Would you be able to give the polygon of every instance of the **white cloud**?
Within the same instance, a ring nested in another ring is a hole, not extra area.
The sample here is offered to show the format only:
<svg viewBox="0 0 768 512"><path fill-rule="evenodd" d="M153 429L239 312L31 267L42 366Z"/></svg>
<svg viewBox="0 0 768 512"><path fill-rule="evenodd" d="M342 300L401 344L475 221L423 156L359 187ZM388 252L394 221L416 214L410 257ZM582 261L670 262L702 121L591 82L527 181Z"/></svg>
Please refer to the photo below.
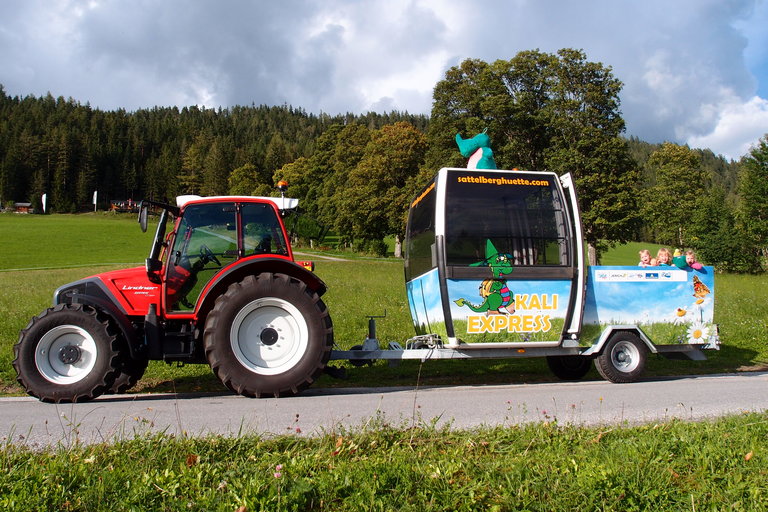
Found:
<svg viewBox="0 0 768 512"><path fill-rule="evenodd" d="M732 160L736 160L748 154L752 146L756 145L760 138L768 135L768 100L755 96L748 101L742 102L735 98L718 105L714 105L709 108L710 112L716 116L716 123L714 128L711 132L704 135L689 137L686 142L692 147L701 148L718 148L717 152Z"/></svg>
<svg viewBox="0 0 768 512"><path fill-rule="evenodd" d="M612 0L576 3L565 0L487 0L477 5L458 0L288 0L284 2L139 0L129 5L115 0L5 0L0 2L0 82L11 95L63 95L106 109L198 104L212 107L257 104L289 104L313 112L339 113L391 109L430 113L433 87L449 67L469 58L509 60L520 50L539 49L548 53L564 47L584 49L588 59L608 65L625 85L620 98L628 133L650 142L671 141L705 146L736 159L764 133L766 107L758 80L768 81L765 44L768 0L681 0L673 3L663 0L617 4Z"/></svg>

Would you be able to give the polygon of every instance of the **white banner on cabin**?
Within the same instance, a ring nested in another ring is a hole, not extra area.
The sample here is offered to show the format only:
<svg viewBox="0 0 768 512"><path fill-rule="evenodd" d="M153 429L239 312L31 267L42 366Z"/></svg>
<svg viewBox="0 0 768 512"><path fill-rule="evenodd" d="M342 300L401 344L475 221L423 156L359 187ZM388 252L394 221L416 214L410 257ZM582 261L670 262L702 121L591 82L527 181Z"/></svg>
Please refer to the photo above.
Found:
<svg viewBox="0 0 768 512"><path fill-rule="evenodd" d="M599 282L652 282L656 281L675 282L684 282L688 280L687 272L673 267L656 267L650 271L645 269L639 270L628 269L614 270L597 269L594 274L595 280Z"/></svg>

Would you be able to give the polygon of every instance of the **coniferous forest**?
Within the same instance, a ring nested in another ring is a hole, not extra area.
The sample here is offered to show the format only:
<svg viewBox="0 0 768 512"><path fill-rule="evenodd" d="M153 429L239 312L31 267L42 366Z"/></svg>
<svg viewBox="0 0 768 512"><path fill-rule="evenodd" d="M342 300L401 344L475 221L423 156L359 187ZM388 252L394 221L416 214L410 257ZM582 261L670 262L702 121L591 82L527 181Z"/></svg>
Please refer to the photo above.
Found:
<svg viewBox="0 0 768 512"><path fill-rule="evenodd" d="M333 125L359 124L371 130L400 121L405 121L424 131L428 122L428 117L396 113L384 114L371 113L363 116L314 114L289 106L251 106L222 109L160 107L132 112L99 110L64 97L9 97L0 84L0 199L4 205L10 202L30 202L38 208L42 194L47 193L50 210L54 212L75 212L90 209L93 191L99 190L100 208L107 207L111 199L171 199L181 193L227 194L230 172L247 164L254 166L256 183L274 189L273 175L276 170L300 157L308 157L314 154L316 139Z"/></svg>
<svg viewBox="0 0 768 512"><path fill-rule="evenodd" d="M336 115L309 113L299 107L255 105L213 109L194 106L104 111L64 97L10 97L0 84L0 201L5 208L27 201L38 213L42 211L41 196L47 195L47 213L69 213L93 210L92 195L98 190L98 210L108 209L112 201L149 199L166 202L181 194L219 195L228 194L276 195L276 180L285 179L291 184L289 196L301 198L303 211L326 231L335 232L345 243L374 252L384 252L383 237L403 235L405 213L409 200L440 166L463 166L465 160L451 144L457 131L468 137L488 126L492 135L505 133L504 141L492 141L499 167L565 172L573 166L586 211L588 241L598 252L611 244L633 240L695 248L703 259L725 271L761 271L768 239L768 195L761 192L768 170L768 146L764 138L756 142L752 152L736 163L702 150L670 143L652 144L625 136L617 99L621 84L613 78L610 69L590 62L580 53L565 49L555 55L524 51L513 59L489 64L471 59L452 69L436 87L432 116L398 112ZM571 70L585 70L583 83L559 84L569 89L563 98L580 97L579 91L603 87L603 104L594 111L609 112L611 116L598 119L576 117L591 110L557 102L558 91L549 92L543 124L532 126L520 88L527 86L511 72L536 59L547 63L556 77L566 61ZM470 81L478 97L498 96L517 109L507 120L500 113L487 111L464 90ZM484 91L484 76L497 76L504 71L508 90L496 91L490 78ZM544 134L533 144L521 144L514 137L531 141L531 133ZM555 134L570 133L571 142Z"/></svg>

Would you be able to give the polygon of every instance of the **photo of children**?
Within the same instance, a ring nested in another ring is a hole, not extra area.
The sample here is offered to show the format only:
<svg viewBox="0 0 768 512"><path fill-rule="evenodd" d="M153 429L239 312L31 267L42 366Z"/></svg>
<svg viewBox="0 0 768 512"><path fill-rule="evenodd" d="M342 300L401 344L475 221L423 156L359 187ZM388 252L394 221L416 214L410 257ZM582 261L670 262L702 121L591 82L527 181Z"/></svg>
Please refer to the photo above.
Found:
<svg viewBox="0 0 768 512"><path fill-rule="evenodd" d="M639 261L636 266L642 267L665 266L674 266L682 270L695 270L700 271L704 268L702 263L698 261L694 250L690 249L684 251L680 249L675 249L673 254L668 248L659 248L656 258L652 258L649 250L645 249L639 250Z"/></svg>
<svg viewBox="0 0 768 512"><path fill-rule="evenodd" d="M655 260L655 266L672 266L672 253L666 248L660 248L658 251L657 256Z"/></svg>
<svg viewBox="0 0 768 512"><path fill-rule="evenodd" d="M652 260L651 255L649 250L644 249L639 251L640 260L637 266L643 267L647 267L652 265Z"/></svg>
<svg viewBox="0 0 768 512"><path fill-rule="evenodd" d="M699 261L698 263L694 250L687 250L685 253L686 262L688 266L695 270L702 270L703 266Z"/></svg>

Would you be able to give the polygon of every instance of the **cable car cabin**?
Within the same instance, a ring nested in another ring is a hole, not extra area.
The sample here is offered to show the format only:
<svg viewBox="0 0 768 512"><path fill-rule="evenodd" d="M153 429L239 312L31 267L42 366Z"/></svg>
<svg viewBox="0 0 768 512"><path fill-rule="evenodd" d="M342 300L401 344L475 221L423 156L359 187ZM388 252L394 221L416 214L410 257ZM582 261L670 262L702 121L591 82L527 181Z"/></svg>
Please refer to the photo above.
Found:
<svg viewBox="0 0 768 512"><path fill-rule="evenodd" d="M411 203L406 240L406 283L412 317L418 334L436 333L449 342L447 346L496 344L559 345L566 339L577 339L580 329L585 278L579 219L574 194L567 195L566 187L572 189L569 175L561 179L553 173L488 170L444 169Z"/></svg>
<svg viewBox="0 0 768 512"><path fill-rule="evenodd" d="M686 352L689 357L699 358L690 345L716 349L720 339L712 322L714 281L712 267L682 270L675 267L587 267L575 190L570 174L559 177L555 173L444 168L411 202L406 237L405 278L410 309L417 334L438 334L448 348L485 348L570 347L582 355L598 354L615 332L632 332L653 352Z"/></svg>

